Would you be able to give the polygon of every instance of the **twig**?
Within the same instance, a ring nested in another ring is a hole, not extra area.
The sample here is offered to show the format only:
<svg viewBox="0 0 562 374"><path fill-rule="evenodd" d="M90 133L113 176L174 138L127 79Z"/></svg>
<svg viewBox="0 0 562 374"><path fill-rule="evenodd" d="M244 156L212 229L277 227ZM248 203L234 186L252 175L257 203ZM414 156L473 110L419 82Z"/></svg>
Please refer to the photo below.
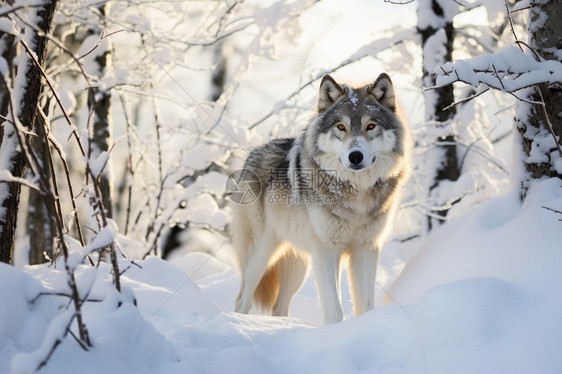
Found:
<svg viewBox="0 0 562 374"><path fill-rule="evenodd" d="M490 65L492 66L494 73L495 76L498 80L501 86L502 90L505 90L505 87L502 80L499 75L497 70L495 66L495 64Z"/></svg>
<svg viewBox="0 0 562 374"><path fill-rule="evenodd" d="M62 343L62 339L57 339L54 343L44 360L40 362L36 369L36 372L40 371L48 362L58 346ZM67 332L63 335L63 339L66 335L69 330L69 326L67 326Z"/></svg>
<svg viewBox="0 0 562 374"><path fill-rule="evenodd" d="M560 155L562 156L562 150L557 138L556 134L555 134L547 112L546 110L546 106L545 102L540 85L537 85L537 90L539 94L540 100L540 104L539 106L544 117L548 130L552 136Z"/></svg>
<svg viewBox="0 0 562 374"><path fill-rule="evenodd" d="M127 104L124 95L118 93L122 106L126 124L127 126L127 134L126 136L128 148L127 167L127 171L126 175L130 175L130 179L127 184L129 185L127 187L128 191L126 213L125 222L124 233L125 237L128 233L130 216L131 212L132 194L133 191L132 186L133 180L134 182L135 170L133 164L131 132L132 132L133 125L129 117Z"/></svg>
<svg viewBox="0 0 562 374"><path fill-rule="evenodd" d="M448 106L444 108L443 107L443 111L448 110L458 105L462 104L475 98L490 90L490 88L486 88L485 90L478 92L470 96L455 102Z"/></svg>
<svg viewBox="0 0 562 374"><path fill-rule="evenodd" d="M80 58L75 56L75 54L67 48L60 42L49 34L44 32L35 25L31 24L16 13L16 16L22 23L28 27L32 28L39 36L47 38L47 39L64 52L71 57L71 58L78 66L89 87L92 87L88 76L79 60Z"/></svg>
<svg viewBox="0 0 562 374"><path fill-rule="evenodd" d="M504 0L504 4L506 9L507 16L510 26L511 31L516 41L519 40L515 32L513 22L509 8L507 0ZM524 52L521 46L518 43L518 45L522 52Z"/></svg>
<svg viewBox="0 0 562 374"><path fill-rule="evenodd" d="M520 46L521 50L524 52L520 45L522 45L521 44L527 47L534 55L536 61L539 62L541 61L539 54L531 47L525 42L520 40L516 40L515 43L519 46Z"/></svg>
<svg viewBox="0 0 562 374"><path fill-rule="evenodd" d="M34 56L34 55L25 41L20 40L21 45L24 47L28 55L45 80L54 96L56 101L64 116L68 124L73 127L71 119L66 110L62 104L62 102L51 81L44 70ZM74 128L70 136L74 135L83 157L87 155L82 145L78 134Z"/></svg>
<svg viewBox="0 0 562 374"><path fill-rule="evenodd" d="M0 18L16 12L19 10L23 9L39 7L43 6L43 4L42 2L38 2L38 4L28 4L20 5L12 7L12 8L0 13Z"/></svg>
<svg viewBox="0 0 562 374"><path fill-rule="evenodd" d="M118 30L105 35L102 30L100 37L94 46L90 50L76 58L72 52L68 50L68 53L72 54L71 57L77 62L90 54L99 47L99 46L104 39L124 31L126 30ZM60 48L66 51L67 51L66 47L65 47L61 45Z"/></svg>
<svg viewBox="0 0 562 374"><path fill-rule="evenodd" d="M72 330L69 329L68 331L70 335L71 335L84 351L89 351L87 347L83 343L72 331Z"/></svg>
<svg viewBox="0 0 562 374"><path fill-rule="evenodd" d="M562 211L557 210L546 206L540 206L543 208L549 211L553 212L557 214L562 214ZM559 221L562 221L562 218L560 218Z"/></svg>
<svg viewBox="0 0 562 374"><path fill-rule="evenodd" d="M59 144L51 137L48 138L52 146L57 152L60 160L63 165L69 190L70 197L73 210L73 214L76 216L75 221L77 225L77 230L80 242L83 247L85 246L85 242L83 236L81 226L79 219L77 215L77 208L75 200L76 196L74 195L72 183L70 176L70 172L67 161L64 157L64 153Z"/></svg>
<svg viewBox="0 0 562 374"><path fill-rule="evenodd" d="M34 304L40 297L45 296L54 296L65 297L71 299L73 295L62 292L40 292L31 300L30 301L31 304ZM103 300L101 299L93 299L87 298L89 299L85 299L82 301L91 302L103 302Z"/></svg>
<svg viewBox="0 0 562 374"><path fill-rule="evenodd" d="M327 74L330 74L344 67L361 60L364 58L373 56L373 51L368 49L364 50L366 46L360 48L356 53L336 66L317 74L306 82L302 84L292 93L283 100L287 103L302 92L306 88L310 86ZM375 50L378 53L396 46L411 38L410 30L406 30L405 32L396 33L393 37L380 41L385 41L388 43L380 43L385 47L379 47ZM251 130L258 126L276 114L277 110L272 110L249 127L248 130ZM407 62L406 61L398 70ZM408 61L413 57L411 56Z"/></svg>

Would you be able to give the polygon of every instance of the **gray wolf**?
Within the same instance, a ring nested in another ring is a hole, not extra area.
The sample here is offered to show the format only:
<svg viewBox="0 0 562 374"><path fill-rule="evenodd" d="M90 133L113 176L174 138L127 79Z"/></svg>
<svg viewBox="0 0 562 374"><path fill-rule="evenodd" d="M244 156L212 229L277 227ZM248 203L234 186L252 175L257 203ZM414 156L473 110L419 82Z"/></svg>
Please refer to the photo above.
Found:
<svg viewBox="0 0 562 374"><path fill-rule="evenodd" d="M347 263L355 316L374 308L375 275L379 251L392 220L402 187L408 173L411 143L408 129L398 114L393 84L388 74L382 73L373 83L355 88L337 82L327 74L321 81L316 114L304 130L297 138L276 139L252 151L245 162L242 175L236 182L252 199L232 205L232 237L241 277L241 285L235 308L235 312L248 313L253 304L274 315L287 316L291 299L300 288L308 272L308 263L312 262L325 325L343 320L340 292L340 267Z"/></svg>

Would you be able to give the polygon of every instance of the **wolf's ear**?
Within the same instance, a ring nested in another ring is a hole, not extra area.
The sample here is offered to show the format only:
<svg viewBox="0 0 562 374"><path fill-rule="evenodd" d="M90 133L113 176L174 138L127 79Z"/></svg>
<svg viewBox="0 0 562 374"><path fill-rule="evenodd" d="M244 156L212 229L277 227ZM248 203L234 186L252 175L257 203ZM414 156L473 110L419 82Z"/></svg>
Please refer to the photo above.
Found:
<svg viewBox="0 0 562 374"><path fill-rule="evenodd" d="M343 90L330 75L325 75L322 79L320 86L318 105L318 112L320 113L326 110L344 93Z"/></svg>
<svg viewBox="0 0 562 374"><path fill-rule="evenodd" d="M381 104L387 107L393 111L397 110L396 109L396 104L393 85L391 79L386 73L382 73L371 86L369 89L369 91L375 98Z"/></svg>

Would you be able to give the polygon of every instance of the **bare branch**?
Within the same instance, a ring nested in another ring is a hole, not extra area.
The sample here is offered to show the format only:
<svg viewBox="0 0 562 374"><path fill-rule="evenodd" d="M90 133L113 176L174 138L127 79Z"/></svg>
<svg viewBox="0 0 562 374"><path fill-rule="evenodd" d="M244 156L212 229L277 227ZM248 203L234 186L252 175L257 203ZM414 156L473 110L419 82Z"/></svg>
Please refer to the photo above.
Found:
<svg viewBox="0 0 562 374"><path fill-rule="evenodd" d="M510 12L507 0L504 0L504 3L506 10L507 17L509 22L511 31L516 41L519 40L519 39L516 34L514 28L513 21L511 17L511 12ZM524 52L522 48L518 45L520 48L522 52Z"/></svg>
<svg viewBox="0 0 562 374"><path fill-rule="evenodd" d="M531 51L533 52L536 61L539 62L541 61L539 54L531 47L526 43L520 40L516 40L515 43L520 46L521 44L525 46ZM522 49L521 46L520 48Z"/></svg>
<svg viewBox="0 0 562 374"><path fill-rule="evenodd" d="M59 95L55 89L53 84L48 76L35 57L34 54L24 40L20 40L21 45L23 46L27 53L30 58L45 80L54 96L56 101L64 116L69 126L73 127L73 125L69 115L63 105ZM75 128L70 135L75 137L80 150L83 156L87 156L82 145L78 134Z"/></svg>
<svg viewBox="0 0 562 374"><path fill-rule="evenodd" d="M562 214L562 211L557 210L546 206L540 206L543 208L549 211L553 212L557 214ZM559 221L562 221L562 218L560 218Z"/></svg>
<svg viewBox="0 0 562 374"><path fill-rule="evenodd" d="M546 106L545 102L540 85L537 88L538 93L540 98L540 104L539 106L540 108L546 123L549 132L553 138L555 144L559 152L560 156L562 156L562 149L560 145L556 135L553 129L553 127L546 110Z"/></svg>
<svg viewBox="0 0 562 374"><path fill-rule="evenodd" d="M4 11L0 13L0 17L4 17L13 13L15 13L19 10L31 8L34 8L43 6L43 1L39 1L35 4L26 4L14 6L11 8Z"/></svg>
<svg viewBox="0 0 562 374"><path fill-rule="evenodd" d="M14 176L7 170L1 170L0 173L0 183L18 183L31 189L40 192L41 190L38 186L30 182L23 178L19 178Z"/></svg>
<svg viewBox="0 0 562 374"><path fill-rule="evenodd" d="M491 88L487 88L470 96L455 102L452 104L444 108L443 110L448 110L451 108L469 101L489 91L490 89Z"/></svg>
<svg viewBox="0 0 562 374"><path fill-rule="evenodd" d="M315 75L310 79L301 85L292 93L283 100L284 103L287 103L297 96L306 88L310 86L327 74L330 74L344 67L359 61L367 57L374 57L378 53L389 49L401 44L405 41L414 39L418 37L416 32L413 30L403 30L405 31L395 33L392 37L378 40L366 46L362 47L351 56L337 65L328 70L323 71ZM252 124L248 129L251 130L255 128L276 114L277 110L273 109L260 119ZM404 64L410 60L407 60L397 69L400 70Z"/></svg>

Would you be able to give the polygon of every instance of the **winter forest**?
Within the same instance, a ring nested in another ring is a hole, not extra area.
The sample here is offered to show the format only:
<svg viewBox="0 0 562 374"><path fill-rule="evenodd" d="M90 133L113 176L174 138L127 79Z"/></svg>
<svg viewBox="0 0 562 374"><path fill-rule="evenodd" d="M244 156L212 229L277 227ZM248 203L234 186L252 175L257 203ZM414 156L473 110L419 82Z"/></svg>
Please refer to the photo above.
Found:
<svg viewBox="0 0 562 374"><path fill-rule="evenodd" d="M235 0L74 0L5 0L0 8L0 373L555 373L562 372L562 251L562 3L554 0L281 0L275 1ZM355 86L371 82L384 71L392 78L401 113L411 130L413 141L412 166L390 234L379 256L374 310L354 317L345 270L341 281L345 321L324 327L312 270L291 304L289 317L233 313L240 282L230 242L229 175L240 168L252 149L275 138L298 136L309 122L318 100L318 87L324 74Z"/></svg>

